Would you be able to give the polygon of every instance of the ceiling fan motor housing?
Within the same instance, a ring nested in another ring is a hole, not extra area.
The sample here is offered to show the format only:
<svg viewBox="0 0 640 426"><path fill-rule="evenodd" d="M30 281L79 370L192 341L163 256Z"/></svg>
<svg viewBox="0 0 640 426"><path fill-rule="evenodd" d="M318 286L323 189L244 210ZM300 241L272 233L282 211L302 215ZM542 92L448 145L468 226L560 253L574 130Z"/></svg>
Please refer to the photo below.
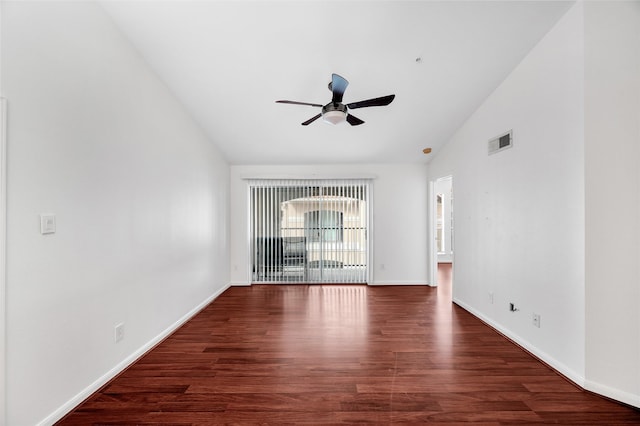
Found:
<svg viewBox="0 0 640 426"><path fill-rule="evenodd" d="M333 124L337 124L341 122L345 121L347 114L347 106L341 103L335 103L331 102L322 107L322 115L323 121Z"/></svg>

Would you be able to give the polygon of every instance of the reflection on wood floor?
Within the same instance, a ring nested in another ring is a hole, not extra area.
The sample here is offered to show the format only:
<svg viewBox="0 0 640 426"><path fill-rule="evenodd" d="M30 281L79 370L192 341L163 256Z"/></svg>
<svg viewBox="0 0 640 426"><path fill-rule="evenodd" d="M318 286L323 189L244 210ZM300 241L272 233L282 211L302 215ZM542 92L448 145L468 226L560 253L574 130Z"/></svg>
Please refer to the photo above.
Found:
<svg viewBox="0 0 640 426"><path fill-rule="evenodd" d="M451 303L451 286L446 284L444 267L439 289L421 286L308 285L259 285L230 288L208 307L61 421L62 425L159 423L183 425L240 424L304 424L369 423L390 424L401 422L444 424L471 423L486 425L513 424L640 424L640 412L580 390L463 310Z"/></svg>

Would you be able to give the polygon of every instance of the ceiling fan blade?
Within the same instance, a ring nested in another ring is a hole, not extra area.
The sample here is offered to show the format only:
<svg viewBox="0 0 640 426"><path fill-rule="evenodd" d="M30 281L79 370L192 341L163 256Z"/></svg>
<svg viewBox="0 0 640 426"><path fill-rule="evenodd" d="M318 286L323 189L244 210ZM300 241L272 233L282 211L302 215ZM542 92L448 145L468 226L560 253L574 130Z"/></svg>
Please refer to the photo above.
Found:
<svg viewBox="0 0 640 426"><path fill-rule="evenodd" d="M317 115L302 123L301 123L303 126L307 126L308 125L316 120L321 117L321 114L317 114Z"/></svg>
<svg viewBox="0 0 640 426"><path fill-rule="evenodd" d="M364 123L364 121L350 114L348 114L346 118L347 122L349 122L352 126L356 126Z"/></svg>
<svg viewBox="0 0 640 426"><path fill-rule="evenodd" d="M302 102L286 100L279 100L275 102L278 103L290 104L299 105L303 105L317 107L321 107L324 105L319 104Z"/></svg>
<svg viewBox="0 0 640 426"><path fill-rule="evenodd" d="M331 89L333 93L332 102L335 103L341 103L343 98L344 93L349 83L346 79L339 75L334 73L332 76Z"/></svg>
<svg viewBox="0 0 640 426"><path fill-rule="evenodd" d="M348 109L353 109L365 107L378 106L383 106L388 105L394 100L395 96L394 94L386 96L377 98L375 98L347 104Z"/></svg>

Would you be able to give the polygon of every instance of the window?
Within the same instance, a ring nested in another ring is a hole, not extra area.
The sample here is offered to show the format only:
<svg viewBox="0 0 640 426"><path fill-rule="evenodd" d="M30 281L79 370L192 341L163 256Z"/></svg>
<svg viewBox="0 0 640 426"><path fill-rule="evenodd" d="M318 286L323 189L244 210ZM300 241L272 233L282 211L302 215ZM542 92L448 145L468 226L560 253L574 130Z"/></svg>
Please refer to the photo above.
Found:
<svg viewBox="0 0 640 426"><path fill-rule="evenodd" d="M443 234L444 212L443 202L444 194L437 194L436 200L436 248L438 253L442 253L445 251Z"/></svg>
<svg viewBox="0 0 640 426"><path fill-rule="evenodd" d="M248 183L250 188L251 230L251 246L254 282L317 282L364 283L368 281L368 242L367 237L369 180L253 180Z"/></svg>
<svg viewBox="0 0 640 426"><path fill-rule="evenodd" d="M343 242L343 213L338 211L328 210L316 210L304 213L305 235L308 241L313 242Z"/></svg>

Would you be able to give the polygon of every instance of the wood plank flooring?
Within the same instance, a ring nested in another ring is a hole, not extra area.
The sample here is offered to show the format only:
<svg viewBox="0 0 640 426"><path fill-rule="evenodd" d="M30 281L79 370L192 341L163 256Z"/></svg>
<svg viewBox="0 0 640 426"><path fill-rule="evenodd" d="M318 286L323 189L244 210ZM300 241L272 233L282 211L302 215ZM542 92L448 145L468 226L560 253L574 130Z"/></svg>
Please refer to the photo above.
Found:
<svg viewBox="0 0 640 426"><path fill-rule="evenodd" d="M59 425L125 425L140 424L191 425L235 424L328 424L355 423L389 424L402 423L450 425L464 423L483 425L524 424L640 425L640 411L582 391L451 302L450 287L445 284L437 289L422 286L372 287L353 285L259 285L231 288L185 325L59 422ZM440 279L446 281L446 269Z"/></svg>

